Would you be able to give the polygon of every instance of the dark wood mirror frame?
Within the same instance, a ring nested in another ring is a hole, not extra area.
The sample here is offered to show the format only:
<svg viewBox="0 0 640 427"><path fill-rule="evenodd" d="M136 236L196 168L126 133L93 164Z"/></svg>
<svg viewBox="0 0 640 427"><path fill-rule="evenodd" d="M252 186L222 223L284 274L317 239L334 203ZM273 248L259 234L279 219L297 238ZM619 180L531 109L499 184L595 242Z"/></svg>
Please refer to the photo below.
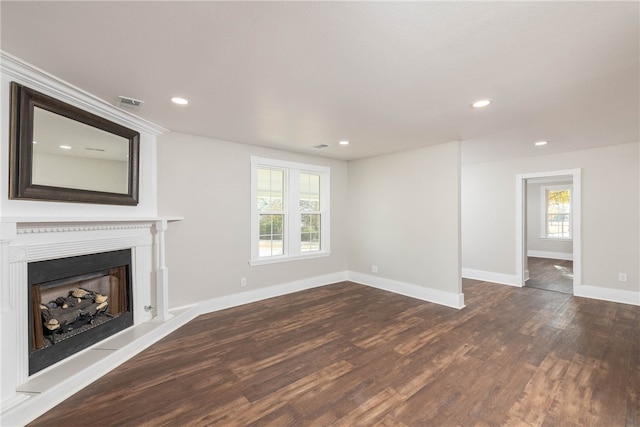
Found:
<svg viewBox="0 0 640 427"><path fill-rule="evenodd" d="M10 136L9 199L21 199L116 205L138 205L139 169L139 133L103 118L21 85L15 82L11 82ZM116 193L32 184L34 151L33 150L34 106L85 124L129 140L128 171L128 193Z"/></svg>

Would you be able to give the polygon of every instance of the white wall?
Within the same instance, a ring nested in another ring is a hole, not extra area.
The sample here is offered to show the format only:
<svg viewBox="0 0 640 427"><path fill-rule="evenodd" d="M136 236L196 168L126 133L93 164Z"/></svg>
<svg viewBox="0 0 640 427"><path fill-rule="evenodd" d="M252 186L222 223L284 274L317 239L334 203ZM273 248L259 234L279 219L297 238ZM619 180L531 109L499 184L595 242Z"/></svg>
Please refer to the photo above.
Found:
<svg viewBox="0 0 640 427"><path fill-rule="evenodd" d="M380 284L377 279L385 280L389 290L458 307L463 305L459 275L459 144L452 143L364 160L345 162L176 133L167 133L158 138L158 159L159 211L161 215L185 217L184 221L172 224L167 233L167 257L170 261L170 306L177 307L209 300L231 297L240 302L244 293L293 282L350 273L356 276L351 279L375 286ZM250 267L250 155L328 166L331 167L331 253L329 257ZM380 269L379 275L371 276L371 266L374 262ZM247 278L248 286L240 287L240 278Z"/></svg>
<svg viewBox="0 0 640 427"><path fill-rule="evenodd" d="M389 155L349 162L349 267L351 271L454 294L460 294L459 209L459 182L460 170L458 141ZM372 265L378 265L378 274L372 273Z"/></svg>
<svg viewBox="0 0 640 427"><path fill-rule="evenodd" d="M170 307L176 307L225 296L347 271L347 162L333 160L177 133L167 133L158 138L158 154L159 212L163 215L184 216L184 221L172 223L166 235L170 280ZM327 257L254 266L248 264L251 255L250 226L250 155L331 167L331 255ZM247 287L240 287L240 278L247 278Z"/></svg>
<svg viewBox="0 0 640 427"><path fill-rule="evenodd" d="M463 165L462 170L462 259L463 271L468 270L496 275L515 276L516 174L582 168L582 285L603 288L613 295L615 290L631 292L623 294L638 299L640 269L639 188L639 143L630 143L559 154ZM618 282L618 272L628 273L628 282Z"/></svg>
<svg viewBox="0 0 640 427"><path fill-rule="evenodd" d="M572 260L573 244L572 240L562 239L563 240L544 238L544 224L542 215L544 208L541 191L543 186L554 185L571 185L571 181L559 181L540 183L527 183L527 203L526 207L527 211L526 219L527 229L527 248L530 256L543 257Z"/></svg>

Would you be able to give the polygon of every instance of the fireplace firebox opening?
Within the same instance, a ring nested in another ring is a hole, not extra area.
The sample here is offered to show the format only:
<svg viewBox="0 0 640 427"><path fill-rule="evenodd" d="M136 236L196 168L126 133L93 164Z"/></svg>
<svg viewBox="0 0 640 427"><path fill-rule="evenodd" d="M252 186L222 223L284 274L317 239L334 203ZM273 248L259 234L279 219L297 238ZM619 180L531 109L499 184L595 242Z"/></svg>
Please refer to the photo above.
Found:
<svg viewBox="0 0 640 427"><path fill-rule="evenodd" d="M29 376L78 352L128 327L133 325L131 249L122 250L28 263L29 300Z"/></svg>

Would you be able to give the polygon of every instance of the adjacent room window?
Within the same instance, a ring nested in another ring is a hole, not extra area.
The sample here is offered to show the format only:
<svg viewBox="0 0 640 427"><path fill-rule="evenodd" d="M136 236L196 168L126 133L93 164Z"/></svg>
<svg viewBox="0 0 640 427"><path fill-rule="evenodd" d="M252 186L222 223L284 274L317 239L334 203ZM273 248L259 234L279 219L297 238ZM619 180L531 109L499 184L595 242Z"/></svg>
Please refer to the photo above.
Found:
<svg viewBox="0 0 640 427"><path fill-rule="evenodd" d="M251 156L252 170L252 245L251 264L259 264L328 255L329 251L329 187L330 169L326 167L275 160Z"/></svg>
<svg viewBox="0 0 640 427"><path fill-rule="evenodd" d="M555 239L572 239L572 214L571 204L572 202L571 195L572 190L571 186L545 186L541 187L541 191L543 199L543 237Z"/></svg>

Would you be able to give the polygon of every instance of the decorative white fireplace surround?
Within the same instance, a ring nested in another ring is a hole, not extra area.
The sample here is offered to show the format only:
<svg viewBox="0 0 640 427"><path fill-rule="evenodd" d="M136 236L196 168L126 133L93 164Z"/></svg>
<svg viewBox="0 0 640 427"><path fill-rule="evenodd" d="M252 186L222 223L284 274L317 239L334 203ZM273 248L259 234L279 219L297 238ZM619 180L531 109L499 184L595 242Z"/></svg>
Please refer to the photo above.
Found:
<svg viewBox="0 0 640 427"><path fill-rule="evenodd" d="M168 270L165 264L164 235L168 222L181 218L61 219L30 219L21 218L14 221L3 219L0 223L0 266L1 278L0 313L2 322L0 343L1 351L2 402L1 425L20 425L25 424L188 321L197 315L195 309L184 309L175 316L168 311ZM110 251L130 248L132 252L132 277L134 325L117 334L31 376L28 372L28 298L27 265L31 262Z"/></svg>

